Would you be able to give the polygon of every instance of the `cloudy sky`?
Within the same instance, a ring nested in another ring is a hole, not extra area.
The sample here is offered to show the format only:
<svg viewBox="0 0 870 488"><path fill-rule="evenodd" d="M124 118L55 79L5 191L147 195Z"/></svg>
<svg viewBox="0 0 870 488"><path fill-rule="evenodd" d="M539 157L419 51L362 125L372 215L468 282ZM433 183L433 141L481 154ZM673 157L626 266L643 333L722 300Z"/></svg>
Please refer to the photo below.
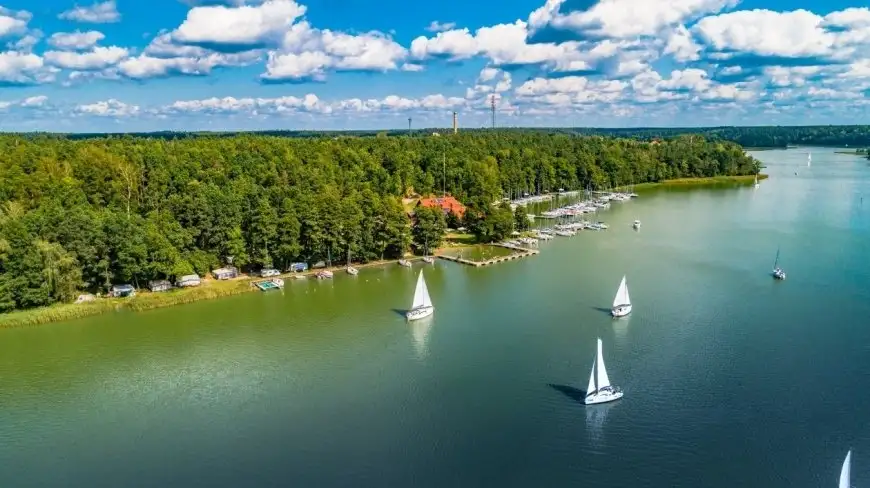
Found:
<svg viewBox="0 0 870 488"><path fill-rule="evenodd" d="M856 0L557 0L442 1L284 0L113 0L81 4L72 0L0 0L0 130L97 131L404 128L412 117L414 127L449 127L453 110L459 113L460 126L488 126L490 98L495 96L499 126L668 126L868 123L870 111L870 9Z"/></svg>

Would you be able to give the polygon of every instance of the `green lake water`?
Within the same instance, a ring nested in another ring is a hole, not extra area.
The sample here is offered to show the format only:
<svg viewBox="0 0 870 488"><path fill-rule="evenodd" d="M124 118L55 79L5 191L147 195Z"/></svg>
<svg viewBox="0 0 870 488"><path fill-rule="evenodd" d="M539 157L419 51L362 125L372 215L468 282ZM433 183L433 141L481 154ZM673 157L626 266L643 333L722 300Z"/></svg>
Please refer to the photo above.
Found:
<svg viewBox="0 0 870 488"><path fill-rule="evenodd" d="M26 329L0 330L0 487L213 487L751 487L834 487L846 450L853 449L853 483L870 485L870 223L870 166L866 160L815 147L812 168L806 168L806 149L757 152L772 177L757 188L654 190L599 214L612 228L541 243L541 255L477 269L452 263L363 269L356 278L339 274L331 281L288 281L284 292L255 293L143 313L120 313ZM622 401L588 408L575 398L586 385L597 337L602 337L610 379L626 392ZM400 313L409 306L418 269L424 269L436 311L433 319L409 325ZM635 312L627 318L614 321L607 313L622 274L626 274ZM777 283L769 276L778 245L788 280ZM635 218L643 221L640 232L630 228Z"/></svg>

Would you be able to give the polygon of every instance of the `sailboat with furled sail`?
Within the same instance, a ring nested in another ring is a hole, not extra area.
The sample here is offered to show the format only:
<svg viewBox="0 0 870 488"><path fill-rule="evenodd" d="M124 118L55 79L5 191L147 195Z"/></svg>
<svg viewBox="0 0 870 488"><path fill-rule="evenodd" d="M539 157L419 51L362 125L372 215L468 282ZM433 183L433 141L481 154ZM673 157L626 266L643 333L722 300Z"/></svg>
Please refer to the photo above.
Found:
<svg viewBox="0 0 870 488"><path fill-rule="evenodd" d="M419 273L411 308L406 314L406 318L409 320L415 320L430 316L434 313L434 306L429 295L428 288L424 279L422 269Z"/></svg>
<svg viewBox="0 0 870 488"><path fill-rule="evenodd" d="M623 393L620 388L611 385L604 363L602 341L598 337L597 344L597 350L596 357L591 370L584 403L588 405L610 402L622 398Z"/></svg>
<svg viewBox="0 0 870 488"><path fill-rule="evenodd" d="M622 317L631 313L632 309L625 276L623 276L612 305L611 313L613 317Z"/></svg>
<svg viewBox="0 0 870 488"><path fill-rule="evenodd" d="M849 450L842 466L839 481L839 488L851 488L851 450Z"/></svg>
<svg viewBox="0 0 870 488"><path fill-rule="evenodd" d="M786 273L779 265L779 259L780 251L778 247L772 274L775 279L780 280L786 280Z"/></svg>

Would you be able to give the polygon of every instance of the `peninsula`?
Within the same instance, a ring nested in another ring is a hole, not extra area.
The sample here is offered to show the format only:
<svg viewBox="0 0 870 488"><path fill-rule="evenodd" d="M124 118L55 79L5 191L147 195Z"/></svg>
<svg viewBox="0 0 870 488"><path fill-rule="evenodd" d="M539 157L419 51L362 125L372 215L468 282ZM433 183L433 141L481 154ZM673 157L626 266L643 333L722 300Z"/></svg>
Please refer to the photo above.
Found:
<svg viewBox="0 0 870 488"><path fill-rule="evenodd" d="M186 276L208 277L215 269L228 266L245 271L275 268L283 272L295 264L373 263L428 252L439 246L446 227L466 226L483 242L514 229L509 207L492 204L511 195L573 189L602 189L675 180L734 181L758 174L762 166L735 143L689 135L654 141L520 131L496 131L437 135L293 138L246 134L168 139L130 136L77 139L58 136L0 136L0 326L61 320L117 307L90 303L66 306L82 294L106 294L115 285L130 285L122 290L144 289L151 283L170 286ZM244 291L246 284L223 283L194 290L175 290L140 302L143 309ZM402 205L419 197L449 195L463 206L463 213Z"/></svg>

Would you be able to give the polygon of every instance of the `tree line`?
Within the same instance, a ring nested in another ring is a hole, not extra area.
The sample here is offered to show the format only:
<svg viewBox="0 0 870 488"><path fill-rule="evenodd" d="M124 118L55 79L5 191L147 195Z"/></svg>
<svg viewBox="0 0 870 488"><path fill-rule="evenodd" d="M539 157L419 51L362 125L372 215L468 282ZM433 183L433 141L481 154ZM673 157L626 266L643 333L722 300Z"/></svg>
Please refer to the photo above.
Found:
<svg viewBox="0 0 870 488"><path fill-rule="evenodd" d="M685 127L645 128L599 128L577 127L545 128L500 128L496 130L469 128L461 129L464 134L479 134L496 132L506 134L526 133L539 134L565 134L587 136L597 135L611 137L628 138L646 141L672 138L683 135L699 135L711 140L719 140L735 142L745 147L768 148L784 148L791 145L870 147L870 125L826 125L818 126ZM434 132L446 135L452 131L442 128L426 128L411 131L400 129L379 131L367 130L337 131L297 131L277 130L257 132L256 135L299 138L399 136L424 137ZM238 137L238 132L221 132L207 133L163 131L137 134L137 137L162 139L232 137ZM71 134L56 137L67 137L77 139L104 138L113 134Z"/></svg>
<svg viewBox="0 0 870 488"><path fill-rule="evenodd" d="M144 286L148 280L201 274L229 262L241 268L286 267L297 261L361 262L400 257L410 250L429 253L439 244L447 225L466 225L484 241L497 238L521 220L492 203L508 195L583 188L597 189L676 178L754 174L761 166L736 144L687 135L653 144L635 140L523 132L484 132L437 137L327 137L299 139L245 134L228 137L146 138L127 136L77 140L56 136L0 136L0 312L69 301L83 290L98 292L118 282ZM437 194L447 191L468 206L466 223L437 211L419 211L413 220L406 196Z"/></svg>

